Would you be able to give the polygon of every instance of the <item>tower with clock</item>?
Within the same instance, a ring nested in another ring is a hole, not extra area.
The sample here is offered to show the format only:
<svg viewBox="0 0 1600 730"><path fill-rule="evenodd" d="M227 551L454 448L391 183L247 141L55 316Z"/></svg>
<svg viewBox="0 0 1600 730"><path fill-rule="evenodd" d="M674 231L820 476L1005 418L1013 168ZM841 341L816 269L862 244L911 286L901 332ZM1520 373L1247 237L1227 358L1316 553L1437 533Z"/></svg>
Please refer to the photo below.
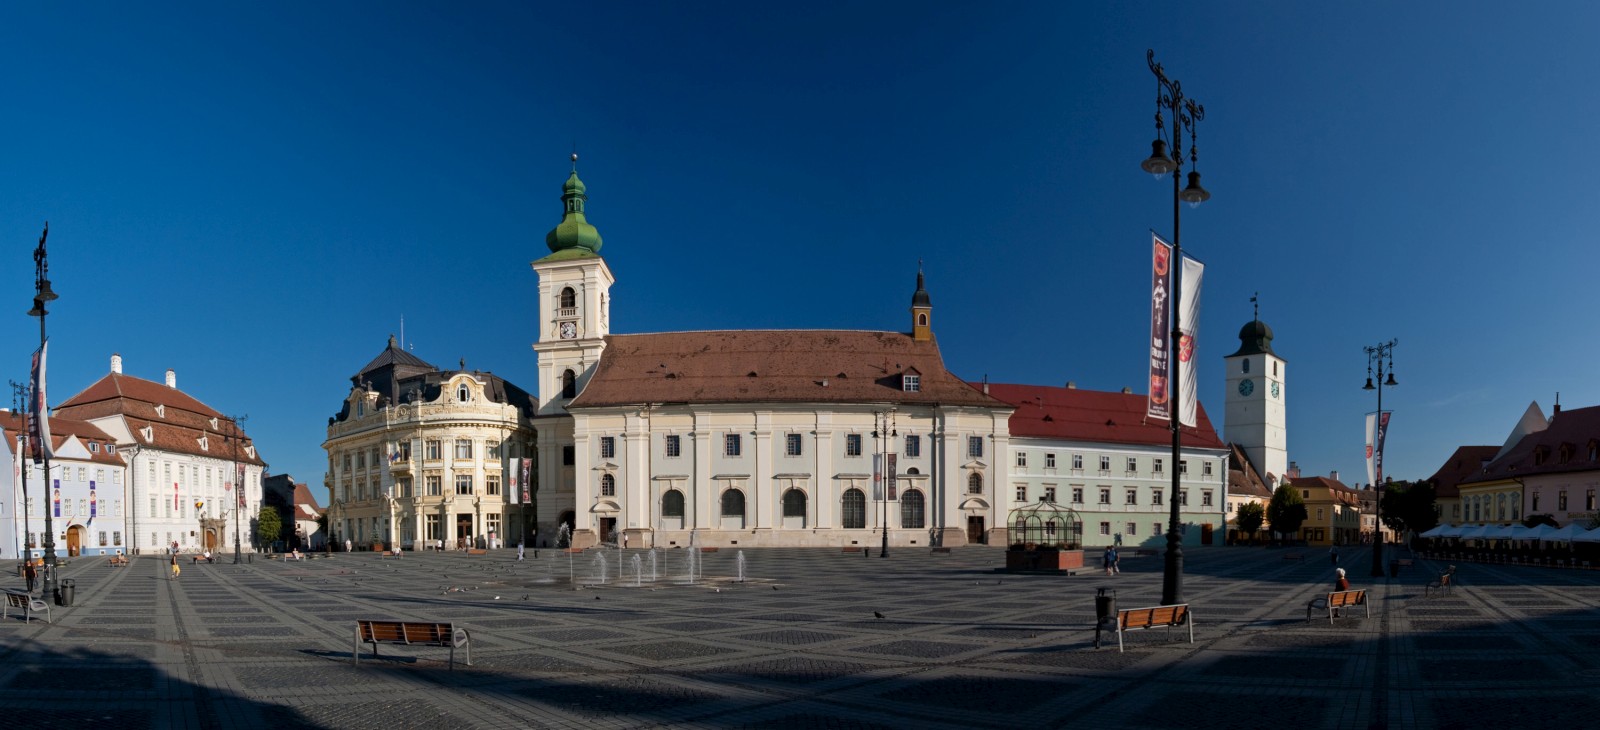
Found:
<svg viewBox="0 0 1600 730"><path fill-rule="evenodd" d="M564 219L545 237L550 254L533 262L532 267L539 279L539 335L534 347L539 361L538 398L540 415L564 415L564 405L581 391L599 361L609 329L609 288L615 279L599 253L603 241L596 228L585 220L586 188L576 173L576 154L572 172L563 187Z"/></svg>
<svg viewBox="0 0 1600 730"><path fill-rule="evenodd" d="M1270 327L1256 317L1238 332L1241 345L1237 351L1225 357L1226 385L1224 426L1226 439L1242 448L1265 479L1274 487L1282 480L1288 467L1286 433L1285 383L1286 363L1272 348L1273 333Z"/></svg>

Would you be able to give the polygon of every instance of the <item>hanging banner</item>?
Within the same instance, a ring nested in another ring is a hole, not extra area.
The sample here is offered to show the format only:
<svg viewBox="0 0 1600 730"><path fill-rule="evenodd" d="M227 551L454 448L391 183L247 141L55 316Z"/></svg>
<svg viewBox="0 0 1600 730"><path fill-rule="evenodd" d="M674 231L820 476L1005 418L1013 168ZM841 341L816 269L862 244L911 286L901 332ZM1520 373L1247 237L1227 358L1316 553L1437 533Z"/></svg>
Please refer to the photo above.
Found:
<svg viewBox="0 0 1600 730"><path fill-rule="evenodd" d="M530 474L532 458L521 458L521 467L522 499L525 504L531 502L530 491Z"/></svg>
<svg viewBox="0 0 1600 730"><path fill-rule="evenodd" d="M48 411L46 391L46 361L48 344L47 340L33 353L30 372L30 386L31 392L29 420L30 424L30 436L35 442L34 459L39 459L41 453L47 456L54 456L52 442L48 422Z"/></svg>
<svg viewBox="0 0 1600 730"><path fill-rule="evenodd" d="M897 453L888 453L886 456L887 487L888 501L897 501Z"/></svg>
<svg viewBox="0 0 1600 730"><path fill-rule="evenodd" d="M520 475L520 459L511 459L509 462L513 468L509 469L508 480L508 485L509 503L518 505L521 494L519 477Z"/></svg>
<svg viewBox="0 0 1600 730"><path fill-rule="evenodd" d="M181 509L180 504L180 497L178 491L179 487L178 482L174 481L173 483L174 489L174 494L173 511L177 512Z"/></svg>
<svg viewBox="0 0 1600 730"><path fill-rule="evenodd" d="M1152 232L1153 255L1150 311L1151 315L1150 342L1150 381L1147 410L1147 417L1171 420L1171 407L1169 395L1169 328L1167 322L1167 299L1169 295L1172 247Z"/></svg>
<svg viewBox="0 0 1600 730"><path fill-rule="evenodd" d="M873 454L873 471L872 475L873 489L872 501L880 501L884 499L882 465L882 454Z"/></svg>
<svg viewBox="0 0 1600 730"><path fill-rule="evenodd" d="M56 478L53 482L53 517L62 517L61 508L61 503L60 480Z"/></svg>
<svg viewBox="0 0 1600 730"><path fill-rule="evenodd" d="M1368 466L1369 475L1373 479L1372 485L1381 485L1383 481L1383 453L1386 434L1392 412L1387 411L1376 414L1376 426L1370 439ZM1370 425L1373 421L1373 414L1368 414L1368 421Z"/></svg>
<svg viewBox="0 0 1600 730"><path fill-rule="evenodd" d="M92 479L89 483L89 517L91 522L97 515L97 507L96 482Z"/></svg>
<svg viewBox="0 0 1600 730"><path fill-rule="evenodd" d="M235 483L240 486L237 491L238 499L238 507L242 509L246 506L245 491L244 485L245 483L245 466L242 462L235 465Z"/></svg>
<svg viewBox="0 0 1600 730"><path fill-rule="evenodd" d="M1180 423L1184 426L1197 427L1197 360L1195 356L1200 297L1204 265L1184 255L1181 261L1182 268L1179 293L1180 335L1177 351L1180 390L1179 409Z"/></svg>
<svg viewBox="0 0 1600 730"><path fill-rule="evenodd" d="M1365 417L1364 431L1365 447L1364 455L1368 484L1376 484L1374 457L1375 453L1374 446L1375 423L1376 413L1368 413Z"/></svg>

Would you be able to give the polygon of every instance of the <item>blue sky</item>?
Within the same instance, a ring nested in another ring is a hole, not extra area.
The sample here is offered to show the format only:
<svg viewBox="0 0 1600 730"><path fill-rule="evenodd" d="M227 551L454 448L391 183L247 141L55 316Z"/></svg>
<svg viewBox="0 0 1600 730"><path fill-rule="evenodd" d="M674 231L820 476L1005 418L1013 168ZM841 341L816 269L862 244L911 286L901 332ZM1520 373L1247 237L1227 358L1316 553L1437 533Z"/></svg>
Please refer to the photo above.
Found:
<svg viewBox="0 0 1600 730"><path fill-rule="evenodd" d="M1397 478L1428 477L1458 444L1499 443L1527 404L1600 405L1592 364L1600 347L1577 315L1594 274L1598 97L1583 88L1600 7L1584 3L983 3L175 3L11 4L1 25L0 288L13 304L0 310L0 379L22 380L36 339L30 254L44 220L51 223L51 393L59 402L106 373L111 353L123 354L126 373L159 381L170 366L183 389L226 414L241 414L272 470L321 487L325 428L356 372L401 326L416 355L446 368L460 360L533 388L536 280L527 263L543 254L574 143L613 272L613 327L620 332L742 328L905 329L918 258L924 259L946 365L968 379L1143 390L1150 229L1171 230L1170 186L1138 171L1153 135L1154 91L1147 47L1208 111L1199 131L1200 169L1213 200L1183 214L1184 249L1208 264L1200 337L1202 403L1221 421L1224 356L1235 349L1255 291L1288 364L1289 456L1307 472L1363 482L1364 346L1398 337L1388 472Z"/></svg>

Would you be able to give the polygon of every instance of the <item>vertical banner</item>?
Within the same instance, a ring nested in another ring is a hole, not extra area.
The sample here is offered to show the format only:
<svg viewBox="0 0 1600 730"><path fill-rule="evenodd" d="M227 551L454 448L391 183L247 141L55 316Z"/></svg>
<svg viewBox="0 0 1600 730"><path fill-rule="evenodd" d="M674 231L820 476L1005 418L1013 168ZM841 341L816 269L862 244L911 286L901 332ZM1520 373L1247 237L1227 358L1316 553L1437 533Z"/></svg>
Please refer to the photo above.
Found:
<svg viewBox="0 0 1600 730"><path fill-rule="evenodd" d="M514 504L518 504L521 493L519 475L520 477L520 459L510 459L509 463L511 467L508 471L507 482L509 498L509 503Z"/></svg>
<svg viewBox="0 0 1600 730"><path fill-rule="evenodd" d="M1169 294L1172 246L1152 233L1153 247L1152 281L1151 285L1150 382L1147 410L1148 417L1170 420L1171 410L1168 390L1169 376L1169 364L1168 345L1170 335L1167 323L1167 298Z"/></svg>
<svg viewBox="0 0 1600 730"><path fill-rule="evenodd" d="M61 501L60 480L57 479L53 481L53 516L58 518L62 516L61 509Z"/></svg>
<svg viewBox="0 0 1600 730"><path fill-rule="evenodd" d="M897 501L897 453L890 453L886 455L886 477L888 501Z"/></svg>
<svg viewBox="0 0 1600 730"><path fill-rule="evenodd" d="M522 499L525 504L531 502L530 493L530 474L532 458L520 458L521 466Z"/></svg>
<svg viewBox="0 0 1600 730"><path fill-rule="evenodd" d="M880 501L884 499L883 483L882 462L883 456L880 454L873 454L873 501Z"/></svg>
<svg viewBox="0 0 1600 730"><path fill-rule="evenodd" d="M1176 353L1180 377L1179 410L1180 423L1184 426L1197 427L1197 361L1195 355L1200 296L1204 265L1188 256L1182 256L1181 290L1177 292L1180 316L1179 325L1181 333Z"/></svg>
<svg viewBox="0 0 1600 730"><path fill-rule="evenodd" d="M1383 468L1383 454L1386 434L1392 412L1385 411L1378 413L1376 433L1374 440L1374 453L1372 461L1375 474L1374 485L1381 485L1384 479Z"/></svg>
<svg viewBox="0 0 1600 730"><path fill-rule="evenodd" d="M235 465L235 482L238 486L237 493L238 507L242 509L246 506L245 487L245 466L242 462Z"/></svg>
<svg viewBox="0 0 1600 730"><path fill-rule="evenodd" d="M1369 484L1376 485L1374 454L1375 456L1374 443L1376 413L1368 413L1365 417L1364 431L1365 447L1365 464Z"/></svg>
<svg viewBox="0 0 1600 730"><path fill-rule="evenodd" d="M96 483L93 479L89 483L89 517L91 521L97 516L97 506Z"/></svg>
<svg viewBox="0 0 1600 730"><path fill-rule="evenodd" d="M47 340L33 353L30 374L31 403L29 416L31 423L30 435L36 446L34 458L39 459L41 453L47 456L53 456L53 447L48 424L48 402L46 392L46 362L48 342Z"/></svg>
<svg viewBox="0 0 1600 730"><path fill-rule="evenodd" d="M173 511L178 513L181 508L180 503L180 497L178 492L179 488L178 482L173 481L174 493Z"/></svg>

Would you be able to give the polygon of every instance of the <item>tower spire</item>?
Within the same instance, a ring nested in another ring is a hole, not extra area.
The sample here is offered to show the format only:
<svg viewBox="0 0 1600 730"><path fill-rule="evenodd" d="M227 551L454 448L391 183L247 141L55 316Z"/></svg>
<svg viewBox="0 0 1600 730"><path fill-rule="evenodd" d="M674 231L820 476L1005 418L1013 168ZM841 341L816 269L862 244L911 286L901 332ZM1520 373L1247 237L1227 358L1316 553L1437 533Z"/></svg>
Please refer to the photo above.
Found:
<svg viewBox="0 0 1600 730"><path fill-rule="evenodd" d="M931 298L925 287L925 278L922 265L922 260L919 258L916 288L912 298L911 311L913 318L912 336L914 341L926 341L931 339Z"/></svg>
<svg viewBox="0 0 1600 730"><path fill-rule="evenodd" d="M574 255L597 254L602 245L602 239L596 228L587 222L585 214L586 197L586 187L579 177L576 168L578 156L575 151L571 154L572 171L563 187L562 197L564 212L562 222L546 235L547 246L554 253L570 252Z"/></svg>

